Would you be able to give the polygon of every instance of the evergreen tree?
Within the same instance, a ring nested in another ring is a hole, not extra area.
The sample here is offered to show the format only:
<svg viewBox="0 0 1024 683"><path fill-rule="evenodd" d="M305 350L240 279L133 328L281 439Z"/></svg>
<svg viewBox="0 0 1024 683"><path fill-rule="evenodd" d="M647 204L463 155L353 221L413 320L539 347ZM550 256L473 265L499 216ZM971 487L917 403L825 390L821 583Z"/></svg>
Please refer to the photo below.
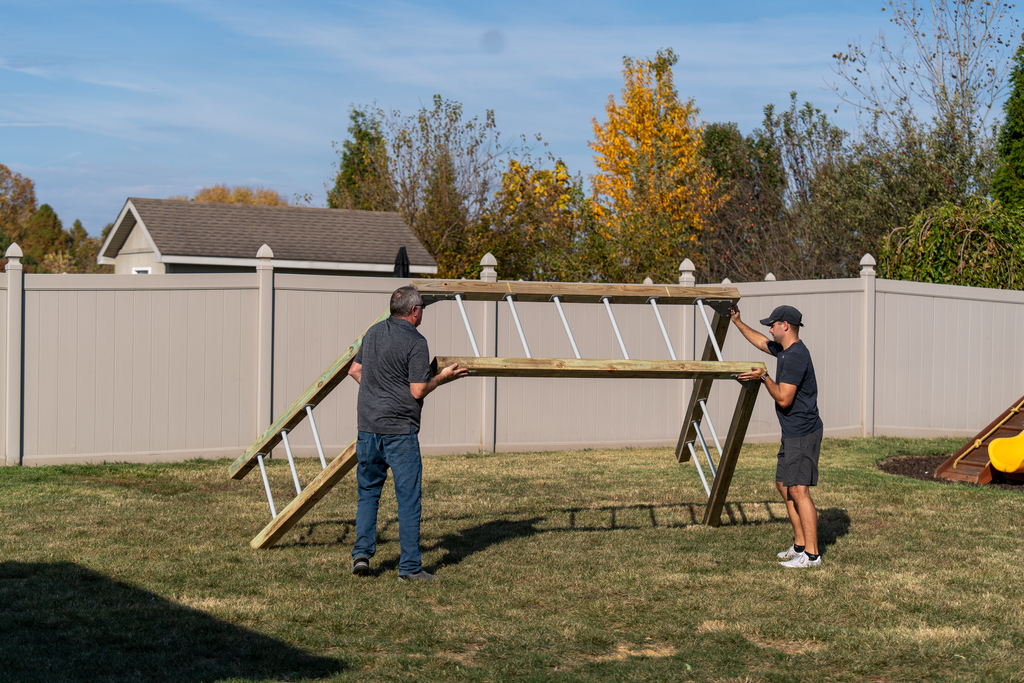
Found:
<svg viewBox="0 0 1024 683"><path fill-rule="evenodd" d="M23 238L20 245L24 253L23 262L26 272L46 272L43 263L47 255L56 252L65 250L69 247L70 236L63 228L62 223L54 210L47 204L42 204L25 226Z"/></svg>
<svg viewBox="0 0 1024 683"><path fill-rule="evenodd" d="M351 139L342 143L334 187L328 191L327 203L330 208L395 211L395 198L390 176L387 143L382 128L382 119L377 112L368 112L353 108L350 113L351 124L348 129Z"/></svg>
<svg viewBox="0 0 1024 683"><path fill-rule="evenodd" d="M993 179L993 195L1007 207L1016 207L1024 205L1024 42L1015 54L1013 67L1009 77L1013 87L1004 105L1004 121L999 130L997 149L998 155L998 163Z"/></svg>

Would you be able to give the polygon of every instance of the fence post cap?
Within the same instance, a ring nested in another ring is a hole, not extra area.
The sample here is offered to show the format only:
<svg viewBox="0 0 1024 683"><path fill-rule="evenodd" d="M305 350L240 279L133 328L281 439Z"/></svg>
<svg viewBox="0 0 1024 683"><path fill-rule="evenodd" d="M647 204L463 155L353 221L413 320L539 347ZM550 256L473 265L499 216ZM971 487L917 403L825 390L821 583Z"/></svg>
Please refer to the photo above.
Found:
<svg viewBox="0 0 1024 683"><path fill-rule="evenodd" d="M866 253L860 260L859 264L863 267L867 266L871 267L877 265L877 263L870 253Z"/></svg>
<svg viewBox="0 0 1024 683"><path fill-rule="evenodd" d="M642 284L647 285L652 285L654 284L652 279L649 276L644 279Z"/></svg>
<svg viewBox="0 0 1024 683"><path fill-rule="evenodd" d="M12 259L19 259L23 257L23 251L17 243L12 243L8 248L5 253L5 257Z"/></svg>
<svg viewBox="0 0 1024 683"><path fill-rule="evenodd" d="M769 272L765 277L764 280L767 281L776 281L776 277L773 273Z"/></svg>
<svg viewBox="0 0 1024 683"><path fill-rule="evenodd" d="M258 251L256 256L258 258L265 259L263 258L269 259L274 257L273 251L267 244L263 244Z"/></svg>
<svg viewBox="0 0 1024 683"><path fill-rule="evenodd" d="M493 267L497 265L497 261L495 256L491 252L487 252L483 257L480 262L480 266L485 266Z"/></svg>
<svg viewBox="0 0 1024 683"><path fill-rule="evenodd" d="M683 272L689 271L691 272L695 271L695 266L693 262L688 258L686 258L680 263L679 270Z"/></svg>

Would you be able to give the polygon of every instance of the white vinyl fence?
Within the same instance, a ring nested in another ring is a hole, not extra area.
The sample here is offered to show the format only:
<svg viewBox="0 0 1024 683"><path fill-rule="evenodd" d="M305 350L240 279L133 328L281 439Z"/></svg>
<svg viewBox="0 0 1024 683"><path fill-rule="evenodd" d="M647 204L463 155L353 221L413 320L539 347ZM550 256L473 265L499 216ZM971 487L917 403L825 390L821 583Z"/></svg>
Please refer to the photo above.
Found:
<svg viewBox="0 0 1024 683"><path fill-rule="evenodd" d="M386 309L390 293L406 280L273 273L269 255L252 274L94 275L23 275L16 244L0 283L0 367L0 421L7 465L236 457ZM819 382L819 404L828 437L872 435L973 435L1024 391L1024 292L1018 292L877 280L867 255L859 279L738 283L743 319L754 324L782 302L794 305L804 313L802 336L812 353ZM690 380L470 378L440 388L426 400L420 437L425 454L675 445L691 384ZM483 355L522 356L522 345L506 305L471 301L465 306ZM563 306L583 358L621 358L621 352L602 305L571 304ZM347 380L316 409L317 427L330 457L355 437L356 384ZM534 357L573 357L554 304L520 303L516 306ZM650 306L612 305L630 358L669 359L668 351ZM444 301L428 307L421 329L434 355L473 355L456 304ZM706 334L701 318L691 307L660 307L678 358L691 359L702 351ZM770 398L762 391L746 437L749 442L778 439L778 426ZM765 361L773 373L775 360L759 353L732 328L722 351L726 360ZM717 381L709 402L716 422L728 422L739 386ZM297 455L316 455L306 422L290 435ZM694 284L692 264L684 260L681 284Z"/></svg>

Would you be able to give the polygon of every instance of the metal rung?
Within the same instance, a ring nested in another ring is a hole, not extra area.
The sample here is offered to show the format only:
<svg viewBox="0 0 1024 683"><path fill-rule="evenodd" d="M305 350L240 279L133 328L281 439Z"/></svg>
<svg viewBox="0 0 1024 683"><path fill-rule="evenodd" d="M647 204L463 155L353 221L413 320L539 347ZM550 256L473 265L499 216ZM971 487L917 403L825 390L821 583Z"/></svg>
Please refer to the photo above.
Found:
<svg viewBox="0 0 1024 683"><path fill-rule="evenodd" d="M272 517L272 519L277 517L277 514L264 462L263 454L257 454L257 458L261 473L264 486Z"/></svg>
<svg viewBox="0 0 1024 683"><path fill-rule="evenodd" d="M651 305L653 309L668 349L670 356L673 361L677 361L677 358L672 345L657 304L657 297L651 297L648 301Z"/></svg>
<svg viewBox="0 0 1024 683"><path fill-rule="evenodd" d="M630 359L625 346L615 319L610 304L610 297L601 297L601 300L604 304L615 333L619 345L625 360Z"/></svg>
<svg viewBox="0 0 1024 683"><path fill-rule="evenodd" d="M521 341L525 354L527 358L532 358L525 336L524 332L522 327L513 302L514 296L513 294L506 294L504 298L507 302Z"/></svg>
<svg viewBox="0 0 1024 683"><path fill-rule="evenodd" d="M566 332L576 359L581 359L581 356L562 308L561 304L560 297L556 295L551 297L555 304L561 319L564 328Z"/></svg>
<svg viewBox="0 0 1024 683"><path fill-rule="evenodd" d="M322 465L322 469L326 469L327 466L324 452L313 415L313 408L312 404L304 406L307 413L320 460Z"/></svg>
<svg viewBox="0 0 1024 683"><path fill-rule="evenodd" d="M720 363L724 360L720 349L710 321L706 312L703 299L697 299L695 303L699 309L705 324L717 358Z"/></svg>
<svg viewBox="0 0 1024 683"><path fill-rule="evenodd" d="M707 495L710 499L710 487L709 487L702 468L697 457L693 446L693 442L691 441L685 443L689 450L692 459L696 467Z"/></svg>
<svg viewBox="0 0 1024 683"><path fill-rule="evenodd" d="M706 399L700 399L698 402L702 408L703 414L707 421L720 459L722 452L722 448L716 431L709 412L706 405Z"/></svg>
<svg viewBox="0 0 1024 683"><path fill-rule="evenodd" d="M712 459L705 439L703 435L698 422L694 420L692 423L696 431L697 436L699 439L706 459L713 477L717 475L716 467Z"/></svg>
<svg viewBox="0 0 1024 683"><path fill-rule="evenodd" d="M475 357L480 357L481 355L474 336L464 305L461 294L455 294L454 297L456 300L474 352Z"/></svg>
<svg viewBox="0 0 1024 683"><path fill-rule="evenodd" d="M280 432L287 456L297 493L297 495L301 494L302 490L291 449L287 436L288 430L283 430Z"/></svg>

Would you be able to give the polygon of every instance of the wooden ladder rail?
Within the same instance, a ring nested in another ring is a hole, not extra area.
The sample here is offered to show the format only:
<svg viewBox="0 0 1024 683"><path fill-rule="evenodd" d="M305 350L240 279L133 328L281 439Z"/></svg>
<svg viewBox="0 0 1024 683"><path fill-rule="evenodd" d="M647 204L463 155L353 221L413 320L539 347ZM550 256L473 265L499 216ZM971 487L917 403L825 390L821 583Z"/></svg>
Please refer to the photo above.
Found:
<svg viewBox="0 0 1024 683"><path fill-rule="evenodd" d="M720 526L721 516L739 455L762 382L758 381L740 382L741 388L722 454L720 456L717 473L713 482L702 524L715 527Z"/></svg>
<svg viewBox="0 0 1024 683"><path fill-rule="evenodd" d="M312 384L264 431L228 469L230 478L240 480L256 465L258 454L270 452L281 440L281 430L292 430L306 418L305 405L316 406L344 380L359 349L366 332L365 330L320 376L316 381ZM390 317L390 310L383 313L373 324Z"/></svg>
<svg viewBox="0 0 1024 683"><path fill-rule="evenodd" d="M696 430L693 425L694 419L699 423L703 414L698 415L699 402L708 399L714 378L710 377L703 377L695 381L683 422L675 453L678 462L684 462L690 459L685 444L696 439ZM730 319L716 311L711 324L719 347L722 348L729 327ZM715 357L714 346L710 334L705 345L701 360L706 362ZM750 369L747 367L737 372L744 372Z"/></svg>
<svg viewBox="0 0 1024 683"><path fill-rule="evenodd" d="M727 495L760 387L761 382L742 382L740 391L725 443L719 456L719 462L705 510L703 525L719 527ZM707 400L716 377L706 376L695 380L676 447L676 458L679 463L691 459L686 444L697 439L695 422L700 423L704 415L699 404ZM719 349L723 349L731 318L716 310L711 325ZM707 362L715 357L715 346L709 334L702 355L702 361ZM733 364L739 366L737 374L764 364L745 362Z"/></svg>
<svg viewBox="0 0 1024 683"><path fill-rule="evenodd" d="M278 514L249 544L255 549L266 549L271 547L286 533L338 483L354 468L357 463L355 439L340 454L283 509Z"/></svg>

